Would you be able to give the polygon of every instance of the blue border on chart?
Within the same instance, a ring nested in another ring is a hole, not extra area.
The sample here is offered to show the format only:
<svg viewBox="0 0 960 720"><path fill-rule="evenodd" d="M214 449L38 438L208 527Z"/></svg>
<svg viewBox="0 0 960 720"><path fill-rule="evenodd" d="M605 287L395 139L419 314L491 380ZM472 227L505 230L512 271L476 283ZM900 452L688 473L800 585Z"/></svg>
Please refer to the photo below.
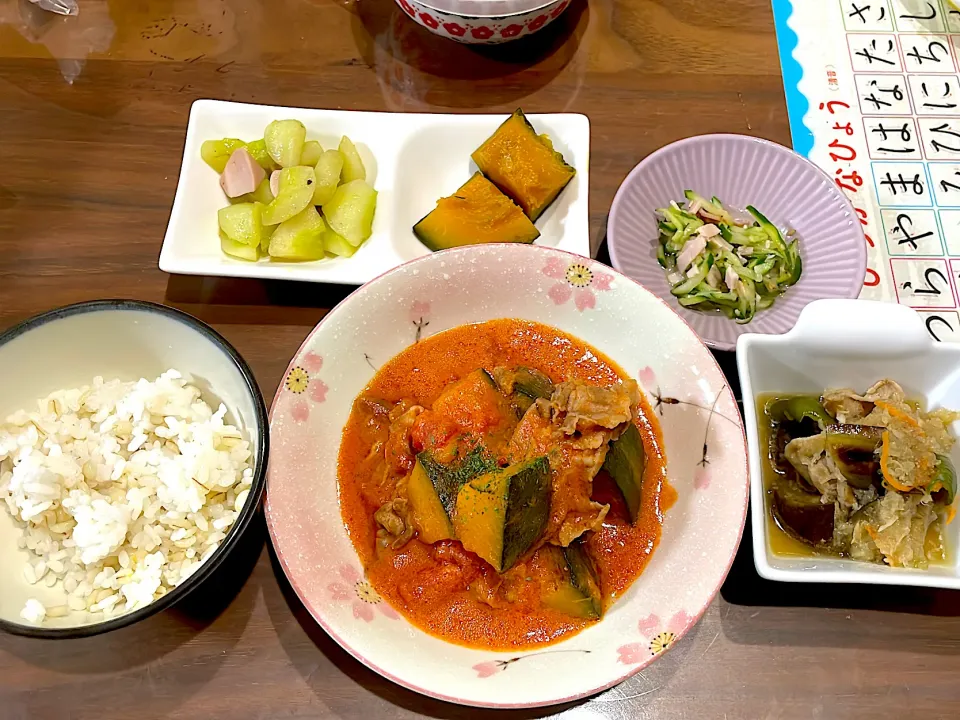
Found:
<svg viewBox="0 0 960 720"><path fill-rule="evenodd" d="M799 89L798 85L803 75L803 69L793 55L799 41L797 34L786 24L794 10L792 0L772 0L773 12L775 24L790 127L793 147L796 152L805 157L809 157L814 145L813 132L804 124L804 119L809 109L809 101Z"/></svg>

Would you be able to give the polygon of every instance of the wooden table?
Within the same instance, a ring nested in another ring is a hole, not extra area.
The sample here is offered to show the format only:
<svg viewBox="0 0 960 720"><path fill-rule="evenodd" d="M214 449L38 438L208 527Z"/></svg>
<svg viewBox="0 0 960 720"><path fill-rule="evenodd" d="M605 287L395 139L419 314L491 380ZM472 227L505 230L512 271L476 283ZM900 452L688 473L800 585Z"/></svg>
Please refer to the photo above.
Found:
<svg viewBox="0 0 960 720"><path fill-rule="evenodd" d="M173 304L216 326L253 365L266 398L272 398L288 360L314 324L351 288L166 276L157 269L157 259L177 179L189 104L202 97L285 105L377 110L491 111L584 112L592 119L591 240L602 258L606 215L618 184L638 160L665 143L700 132L745 132L789 143L770 0L578 0L560 20L529 40L500 48L473 50L436 38L403 17L391 0L113 0L80 0L81 16L66 21L33 11L25 0L0 0L0 92L0 329L56 305L103 297L131 297ZM271 561L261 520L229 571L182 607L108 636L59 643L0 636L0 718L133 718L467 718L487 715L419 697L384 680L349 657L309 618ZM947 718L960 713L960 596L947 592L773 584L757 578L747 540L724 587L698 627L662 659L620 686L576 707L501 714L518 718L560 714L569 720L637 718Z"/></svg>

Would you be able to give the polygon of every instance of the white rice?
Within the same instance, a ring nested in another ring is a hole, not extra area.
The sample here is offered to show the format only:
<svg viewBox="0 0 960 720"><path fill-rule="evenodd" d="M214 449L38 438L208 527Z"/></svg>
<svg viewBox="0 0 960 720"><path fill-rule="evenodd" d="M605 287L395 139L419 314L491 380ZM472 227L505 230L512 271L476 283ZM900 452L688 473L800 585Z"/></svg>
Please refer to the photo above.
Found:
<svg viewBox="0 0 960 720"><path fill-rule="evenodd" d="M34 597L28 600L20 616L33 625L80 610L112 617L147 605L187 579L214 552L236 520L248 496L252 481L250 444L235 426L223 424L226 409L222 404L215 413L200 397L200 390L186 383L178 371L169 370L154 381L125 382L95 378L92 386L59 391L40 401L37 412L19 411L0 426L0 499L22 530L17 544L30 556L22 571L28 584L62 589L63 603L46 606Z"/></svg>

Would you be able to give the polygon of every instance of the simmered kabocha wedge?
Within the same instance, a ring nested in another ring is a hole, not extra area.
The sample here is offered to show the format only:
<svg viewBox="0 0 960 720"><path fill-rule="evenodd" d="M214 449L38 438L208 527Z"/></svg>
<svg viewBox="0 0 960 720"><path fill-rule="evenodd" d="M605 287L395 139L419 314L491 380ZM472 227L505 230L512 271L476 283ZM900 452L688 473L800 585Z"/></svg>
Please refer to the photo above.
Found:
<svg viewBox="0 0 960 720"><path fill-rule="evenodd" d="M418 454L417 463L421 465L447 515L451 520L455 514L458 493L465 484L497 468L497 464L482 447L477 447L465 456L448 463L438 462L431 451L425 450Z"/></svg>
<svg viewBox="0 0 960 720"><path fill-rule="evenodd" d="M542 535L546 527L550 511L550 466L545 456L486 473L464 485L458 493L454 521L455 534L465 548L485 560L498 572L509 570L533 545Z"/></svg>
<svg viewBox="0 0 960 720"><path fill-rule="evenodd" d="M538 135L521 110L517 109L472 155L481 172L521 207L531 221L535 222L576 174L575 169L566 163L561 153L554 150L552 143L547 136Z"/></svg>
<svg viewBox="0 0 960 720"><path fill-rule="evenodd" d="M476 174L453 195L439 200L435 209L417 223L413 229L416 236L429 248L434 251L466 245L499 242L531 243L539 237L539 232L518 206L480 173Z"/></svg>
<svg viewBox="0 0 960 720"><path fill-rule="evenodd" d="M640 513L642 501L643 476L645 467L645 452L642 438L636 425L631 423L619 438L612 443L605 460L603 467L614 480L624 497L631 522L635 523Z"/></svg>
<svg viewBox="0 0 960 720"><path fill-rule="evenodd" d="M429 452L417 460L407 484L407 498L411 507L414 522L420 539L424 542L433 544L442 540L454 538L454 530L452 521L440 497L440 490L445 490L447 486L443 475L445 468L437 463L431 463ZM449 494L445 492L449 501L455 498L456 492ZM432 475L428 473L427 466L433 471Z"/></svg>
<svg viewBox="0 0 960 720"><path fill-rule="evenodd" d="M603 615L603 602L598 574L592 560L581 542L577 541L564 548L550 546L542 549L544 560L550 564L554 583L546 585L542 598L543 605L576 618L597 619Z"/></svg>

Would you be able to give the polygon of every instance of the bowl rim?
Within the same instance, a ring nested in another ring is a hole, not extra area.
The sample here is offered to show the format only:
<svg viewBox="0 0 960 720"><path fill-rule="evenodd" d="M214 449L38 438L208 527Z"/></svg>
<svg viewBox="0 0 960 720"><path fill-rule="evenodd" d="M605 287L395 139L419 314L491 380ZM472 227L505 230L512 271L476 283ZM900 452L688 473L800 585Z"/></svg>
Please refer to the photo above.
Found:
<svg viewBox="0 0 960 720"><path fill-rule="evenodd" d="M615 230L620 207L626 194L625 187L633 183L647 165L660 156L666 154L676 148L729 140L741 143L751 143L765 146L781 155L808 165L827 180L830 190L841 202L851 219L856 220L857 214L851 201L834 183L832 178L815 163L785 145L763 138L737 133L707 133L680 139L658 148L638 162L625 177L618 187L612 202L607 224L607 243L612 267L626 277L626 273L621 269L617 251L618 235ZM849 286L841 287L837 294L825 299L858 299L867 267L867 247L865 241L856 245L857 267L856 280L852 280ZM709 348L734 352L736 348L736 340L732 343L702 337L694 330L700 340ZM753 332L750 334L767 335L772 333ZM857 225L862 236L863 230L858 221Z"/></svg>
<svg viewBox="0 0 960 720"><path fill-rule="evenodd" d="M488 14L468 14L446 10L435 7L435 0L413 0L415 3L435 12L461 18L465 20L482 20L487 21L501 19L507 19L529 14L546 9L555 5L559 5L564 0L547 0L532 7L517 11L513 11L508 13ZM400 0L395 0L398 5Z"/></svg>
<svg viewBox="0 0 960 720"><path fill-rule="evenodd" d="M0 618L0 629L12 634L41 639L69 639L93 636L129 626L177 603L198 587L220 566L254 518L260 506L265 486L269 451L269 422L264 399L251 368L235 348L219 333L201 320L177 308L147 301L128 299L102 299L76 303L53 309L28 318L0 333L0 348L21 335L56 320L91 312L128 311L155 313L181 323L198 332L220 350L240 373L254 404L256 420L255 441L260 449L255 465L250 492L246 503L227 535L213 554L188 578L169 592L145 606L106 621L65 628L58 628L26 625Z"/></svg>
<svg viewBox="0 0 960 720"><path fill-rule="evenodd" d="M692 616L692 620L677 636L674 642L662 652L630 667L614 679L598 687L546 702L497 703L468 701L416 686L400 678L361 655L320 617L303 593L289 570L284 555L277 548L274 525L271 518L269 492L264 499L265 519L272 549L288 583L312 619L347 653L362 664L393 683L424 696L459 705L492 709L524 709L555 706L592 697L620 684L641 671L660 658L695 627L716 599L731 570L743 540L750 499L749 453L745 422L738 408L743 457L744 492L741 499L743 508L733 552L708 600ZM584 257L562 249L531 244L501 243L487 243L449 248L410 260L386 271L368 282L346 297L320 319L292 356L283 376L287 375L294 366L296 361L326 321L337 312L341 312L348 301L369 285L417 263L427 262L436 257L446 257L499 248L522 248L541 253L559 253L581 261ZM701 344L719 374L726 382L726 390L736 404L736 399L730 382L707 345L687 321L660 297L632 278L592 257L587 257L589 261L604 266L640 289L661 304L683 323L692 335L695 342ZM271 426L283 385L277 389L269 410Z"/></svg>

